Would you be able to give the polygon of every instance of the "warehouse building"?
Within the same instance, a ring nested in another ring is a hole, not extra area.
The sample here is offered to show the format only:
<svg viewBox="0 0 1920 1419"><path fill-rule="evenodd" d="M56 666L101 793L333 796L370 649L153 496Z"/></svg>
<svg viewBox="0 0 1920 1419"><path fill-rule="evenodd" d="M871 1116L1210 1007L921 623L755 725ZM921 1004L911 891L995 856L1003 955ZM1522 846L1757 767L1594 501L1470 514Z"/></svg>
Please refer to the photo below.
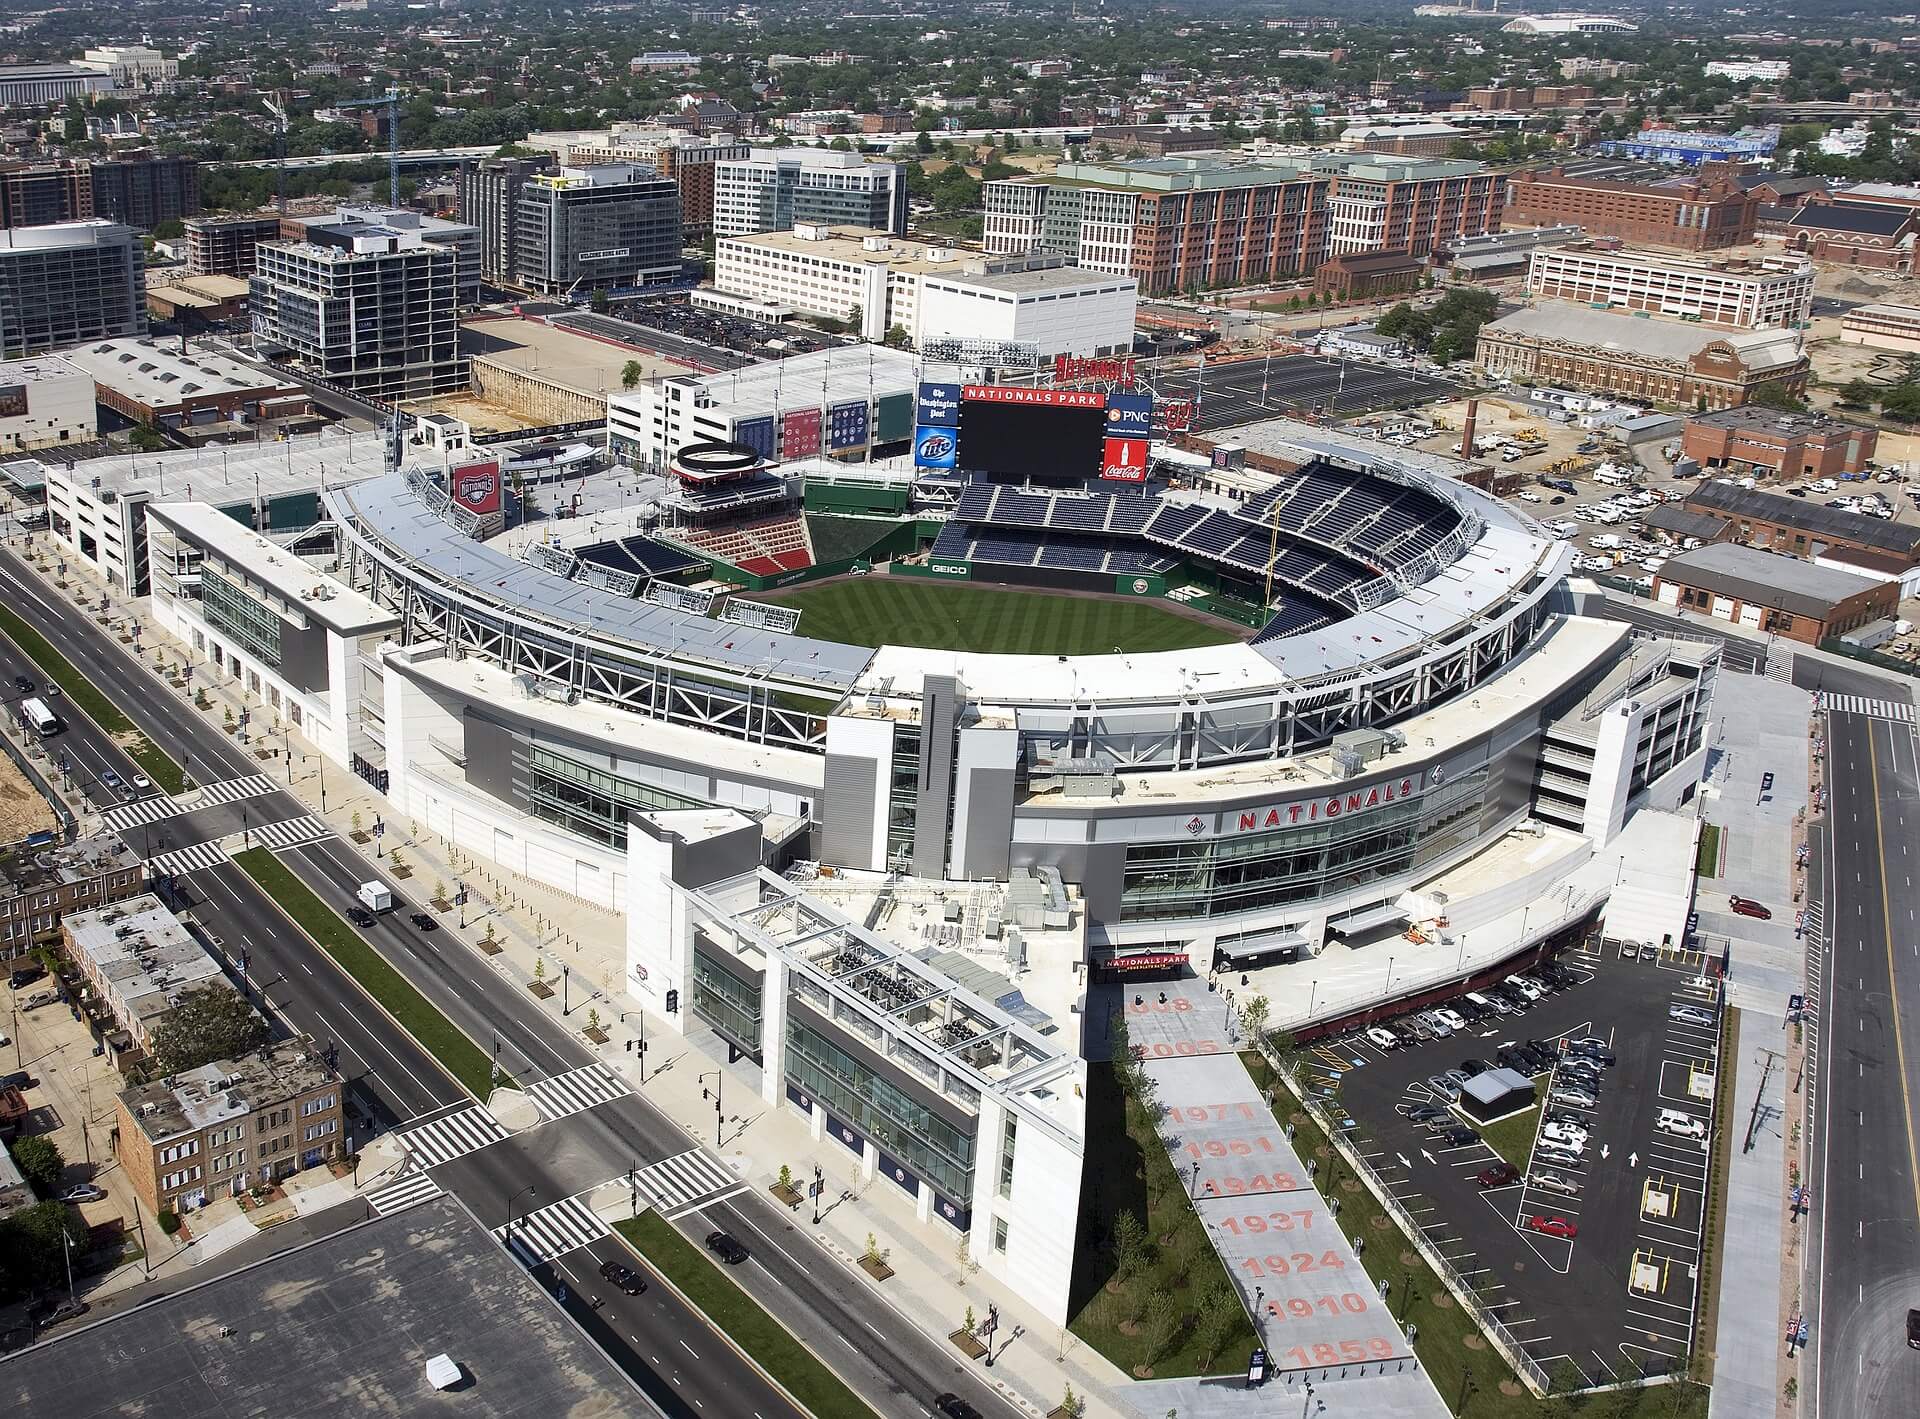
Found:
<svg viewBox="0 0 1920 1419"><path fill-rule="evenodd" d="M0 363L0 450L21 451L89 440L98 433L93 380L86 370L60 355L46 355Z"/></svg>
<svg viewBox="0 0 1920 1419"><path fill-rule="evenodd" d="M1763 550L1731 544L1713 544L1667 558L1654 577L1654 598L1663 604L1811 645L1897 613L1899 583L1876 581Z"/></svg>
<svg viewBox="0 0 1920 1419"><path fill-rule="evenodd" d="M1682 437L1683 454L1705 466L1760 477L1815 478L1862 472L1871 464L1877 445L1877 430L1822 414L1797 414L1754 405L1689 416Z"/></svg>
<svg viewBox="0 0 1920 1419"><path fill-rule="evenodd" d="M1807 558L1833 548L1849 548L1886 553L1912 563L1920 560L1920 527L1830 507L1809 498L1797 498L1738 486L1735 482L1716 479L1701 482L1688 495L1683 506L1692 511L1727 518L1732 524L1730 536L1739 542Z"/></svg>
<svg viewBox="0 0 1920 1419"><path fill-rule="evenodd" d="M158 428L189 429L224 423L244 424L313 412L310 396L302 386L208 349L181 354L176 342L161 343L151 339L123 339L78 346L66 352L69 359L92 376L98 402L136 423Z"/></svg>

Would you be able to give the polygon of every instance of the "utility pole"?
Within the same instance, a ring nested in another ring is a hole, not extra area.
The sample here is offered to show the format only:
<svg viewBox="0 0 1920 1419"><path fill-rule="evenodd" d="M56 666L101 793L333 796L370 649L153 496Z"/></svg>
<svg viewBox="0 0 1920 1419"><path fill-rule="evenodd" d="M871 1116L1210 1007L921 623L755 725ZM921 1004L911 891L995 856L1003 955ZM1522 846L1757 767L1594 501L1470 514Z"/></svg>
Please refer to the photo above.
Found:
<svg viewBox="0 0 1920 1419"><path fill-rule="evenodd" d="M1774 1066L1779 1057L1778 1052L1770 1048L1762 1048L1763 1075L1756 1090L1742 1152L1752 1151L1759 1124L1762 1101Z"/></svg>

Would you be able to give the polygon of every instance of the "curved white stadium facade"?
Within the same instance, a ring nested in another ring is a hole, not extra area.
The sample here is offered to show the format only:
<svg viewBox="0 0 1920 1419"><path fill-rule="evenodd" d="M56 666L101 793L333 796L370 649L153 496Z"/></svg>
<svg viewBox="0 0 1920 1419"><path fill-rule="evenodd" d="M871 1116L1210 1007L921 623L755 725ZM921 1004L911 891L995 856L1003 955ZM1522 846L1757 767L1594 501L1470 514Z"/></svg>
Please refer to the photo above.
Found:
<svg viewBox="0 0 1920 1419"><path fill-rule="evenodd" d="M1317 456L1350 527L1376 524L1381 506L1407 498L1444 511L1447 528L1412 572L1353 534L1317 544L1311 523L1288 539L1361 568L1338 593L1338 619L1292 634L1189 651L1069 657L997 655L841 644L740 626L604 592L472 540L438 486L419 473L378 477L325 494L345 537L346 579L399 624L378 658L377 739L396 806L468 850L592 903L625 906L628 818L650 811L725 805L760 817L776 867L796 859L959 881L1002 881L1026 868L1080 889L1095 949L1114 953L1165 946L1237 957L1319 949L1330 933L1358 933L1404 917L1400 897L1532 816L1605 839L1627 806L1699 752L1713 664L1618 671L1628 629L1571 615L1564 588L1570 551L1491 496L1421 469L1329 449ZM1638 703L1625 732L1597 712L1663 673L1696 686L1664 724ZM1172 505L1183 525L1235 507L1227 492L1195 489Z"/></svg>

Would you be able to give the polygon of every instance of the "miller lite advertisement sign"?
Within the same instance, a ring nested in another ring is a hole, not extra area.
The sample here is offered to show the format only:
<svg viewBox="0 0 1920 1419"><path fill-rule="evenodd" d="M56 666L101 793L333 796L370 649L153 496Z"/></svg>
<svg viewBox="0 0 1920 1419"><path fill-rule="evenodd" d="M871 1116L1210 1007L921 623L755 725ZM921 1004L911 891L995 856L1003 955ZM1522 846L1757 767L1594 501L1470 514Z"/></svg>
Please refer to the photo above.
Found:
<svg viewBox="0 0 1920 1419"><path fill-rule="evenodd" d="M476 515L484 517L500 514L503 507L503 482L499 458L488 457L449 467L450 493L455 502Z"/></svg>

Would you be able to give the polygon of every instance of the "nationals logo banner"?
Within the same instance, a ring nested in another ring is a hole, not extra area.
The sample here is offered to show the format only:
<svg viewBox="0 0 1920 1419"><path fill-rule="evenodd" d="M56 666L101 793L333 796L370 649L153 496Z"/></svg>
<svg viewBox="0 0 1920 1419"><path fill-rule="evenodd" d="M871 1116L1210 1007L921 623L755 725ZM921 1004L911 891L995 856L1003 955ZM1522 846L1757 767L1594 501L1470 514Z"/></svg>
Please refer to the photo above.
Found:
<svg viewBox="0 0 1920 1419"><path fill-rule="evenodd" d="M489 458L454 466L449 473L452 496L461 506L478 515L494 514L502 511L503 497L501 466L498 458Z"/></svg>

